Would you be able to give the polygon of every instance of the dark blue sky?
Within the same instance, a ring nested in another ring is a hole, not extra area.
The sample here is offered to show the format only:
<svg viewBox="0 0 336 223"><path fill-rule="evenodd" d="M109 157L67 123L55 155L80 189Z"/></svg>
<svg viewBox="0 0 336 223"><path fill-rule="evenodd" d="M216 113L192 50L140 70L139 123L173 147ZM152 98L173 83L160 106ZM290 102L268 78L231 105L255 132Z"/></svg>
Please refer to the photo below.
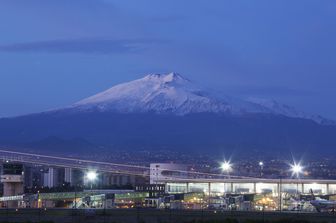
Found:
<svg viewBox="0 0 336 223"><path fill-rule="evenodd" d="M83 0L31 1L0 0L0 116L10 116L46 110L67 105L98 92L118 83L138 78L148 73L157 73L175 71L206 86L240 97L259 97L273 99L295 106L301 110L336 119L336 53L336 0L318 0L251 0L171 1Z"/></svg>

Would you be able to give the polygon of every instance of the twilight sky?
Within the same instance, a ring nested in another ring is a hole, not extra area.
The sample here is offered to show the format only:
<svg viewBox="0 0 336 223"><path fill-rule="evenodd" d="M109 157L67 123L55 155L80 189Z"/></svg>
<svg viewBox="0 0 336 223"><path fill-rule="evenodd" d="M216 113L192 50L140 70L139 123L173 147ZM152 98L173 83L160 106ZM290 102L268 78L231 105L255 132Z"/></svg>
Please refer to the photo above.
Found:
<svg viewBox="0 0 336 223"><path fill-rule="evenodd" d="M336 119L336 1L332 0L202 0L169 0L114 0L0 0L0 117L17 115L46 110L67 105L108 88L115 84L139 78L148 73L162 73L174 71L206 87L213 88L228 94L240 97L257 97L271 99L294 106L301 110L312 113L317 113L329 118Z"/></svg>

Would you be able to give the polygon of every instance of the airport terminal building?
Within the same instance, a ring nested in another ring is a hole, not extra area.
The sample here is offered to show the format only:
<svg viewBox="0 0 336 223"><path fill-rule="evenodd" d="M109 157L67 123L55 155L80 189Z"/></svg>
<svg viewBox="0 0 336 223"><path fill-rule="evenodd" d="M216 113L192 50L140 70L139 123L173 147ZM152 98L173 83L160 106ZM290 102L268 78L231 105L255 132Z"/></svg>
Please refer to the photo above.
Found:
<svg viewBox="0 0 336 223"><path fill-rule="evenodd" d="M183 199L183 203L191 203L199 207L206 207L242 210L298 210L309 211L313 208L310 201L316 198L334 202L336 207L336 180L307 179L293 178L278 179L256 178L250 178L246 177L236 178L230 177L219 179L215 179L210 176L206 177L196 177L187 175L183 172L179 177L175 171L176 167L172 164L170 171L165 165L163 171L161 171L157 177L157 170L151 176L151 182L160 185L165 185L165 192L168 194L192 194L191 199Z"/></svg>
<svg viewBox="0 0 336 223"><path fill-rule="evenodd" d="M278 195L280 191L284 193L293 194L310 194L312 190L314 194L321 195L336 194L336 180L324 180L302 179L266 179L253 178L249 179L224 179L220 180L216 179L190 179L186 180L174 179L168 180L164 182L158 182L165 184L167 193L178 193L199 192L203 192L211 196L216 196L226 194L240 194L253 193L262 194L269 193L273 195Z"/></svg>
<svg viewBox="0 0 336 223"><path fill-rule="evenodd" d="M224 179L220 180L216 179L192 179L186 180L172 179L161 183L165 183L166 193L171 194L194 194L190 200L184 199L183 202L185 203L184 207L191 208L197 208L197 203L199 208L208 208L245 211L252 210L258 210L275 211L279 210L298 211L316 211L316 207L312 206L311 202L316 197L331 202L336 202L336 180L291 179ZM332 207L335 211L336 203Z"/></svg>
<svg viewBox="0 0 336 223"><path fill-rule="evenodd" d="M43 208L128 208L140 207L182 209L214 209L248 211L252 210L273 211L283 210L294 211L322 211L318 207L328 206L327 211L336 210L336 180L306 179L295 178L291 179L277 179L233 177L222 176L222 178L211 176L191 175L187 168L180 165L155 163L151 165L149 183L133 184L133 189L122 189L118 190L108 189L101 189L78 191L40 193L34 194L22 193L24 184L23 178L22 165L4 165L4 170L1 180L4 186L4 193L0 200L0 207ZM321 205L317 206L313 200L319 200ZM21 190L16 192L17 187ZM102 171L101 176L105 176Z"/></svg>

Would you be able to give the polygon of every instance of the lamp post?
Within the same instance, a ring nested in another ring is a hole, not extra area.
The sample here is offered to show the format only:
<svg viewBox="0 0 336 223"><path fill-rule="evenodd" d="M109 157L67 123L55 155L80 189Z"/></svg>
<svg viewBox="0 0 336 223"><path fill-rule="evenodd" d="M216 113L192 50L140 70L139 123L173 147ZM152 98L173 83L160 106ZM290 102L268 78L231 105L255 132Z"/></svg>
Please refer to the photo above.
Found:
<svg viewBox="0 0 336 223"><path fill-rule="evenodd" d="M93 183L97 178L97 173L94 171L89 171L88 173L87 171L86 177L89 182L90 182L91 196L93 195L93 190L92 192L93 188Z"/></svg>
<svg viewBox="0 0 336 223"><path fill-rule="evenodd" d="M263 175L263 168L264 164L263 161L261 161L257 164L259 164L260 172L260 177L264 176Z"/></svg>
<svg viewBox="0 0 336 223"><path fill-rule="evenodd" d="M280 174L279 190L279 211L282 212L282 174Z"/></svg>
<svg viewBox="0 0 336 223"><path fill-rule="evenodd" d="M300 175L303 171L303 166L299 163L297 163L293 162L295 163L291 165L292 176L296 176L297 180L299 179ZM298 181L297 184L297 195L299 192L298 185Z"/></svg>
<svg viewBox="0 0 336 223"><path fill-rule="evenodd" d="M92 191L93 183L96 179L97 177L97 173L94 171L89 171L86 175L87 178L90 183L91 181L91 187L90 185L91 189Z"/></svg>
<svg viewBox="0 0 336 223"><path fill-rule="evenodd" d="M279 211L282 212L282 196L283 188L282 190L283 177L285 177L283 169L280 169L279 174L279 186L278 188L279 192L278 190L279 196L278 194L279 202Z"/></svg>
<svg viewBox="0 0 336 223"><path fill-rule="evenodd" d="M203 208L205 197L205 193L204 191L202 195L201 206L201 220L203 223L204 219L204 206Z"/></svg>
<svg viewBox="0 0 336 223"><path fill-rule="evenodd" d="M224 173L225 171L228 176L230 179L230 175L229 175L232 170L232 165L229 161L225 161L221 164L221 168Z"/></svg>
<svg viewBox="0 0 336 223"><path fill-rule="evenodd" d="M300 175L300 173L304 172L303 171L303 167L299 164L301 163L295 163L292 165L291 166L292 175L295 175L297 178L298 179Z"/></svg>
<svg viewBox="0 0 336 223"><path fill-rule="evenodd" d="M9 219L9 213L8 200L6 202L6 218L8 222Z"/></svg>

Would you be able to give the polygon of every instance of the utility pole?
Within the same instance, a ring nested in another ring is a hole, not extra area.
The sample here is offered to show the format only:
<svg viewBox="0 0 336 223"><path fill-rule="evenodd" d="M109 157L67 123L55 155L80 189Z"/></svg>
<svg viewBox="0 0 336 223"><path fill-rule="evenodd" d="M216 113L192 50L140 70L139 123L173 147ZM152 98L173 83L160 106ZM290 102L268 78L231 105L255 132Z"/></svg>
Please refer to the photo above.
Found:
<svg viewBox="0 0 336 223"><path fill-rule="evenodd" d="M263 172L264 162L260 161L259 163L260 173L260 177L264 176L263 175Z"/></svg>
<svg viewBox="0 0 336 223"><path fill-rule="evenodd" d="M279 204L279 209L281 213L282 211L282 176L280 175L279 190L279 196L280 194L279 199L280 197Z"/></svg>

